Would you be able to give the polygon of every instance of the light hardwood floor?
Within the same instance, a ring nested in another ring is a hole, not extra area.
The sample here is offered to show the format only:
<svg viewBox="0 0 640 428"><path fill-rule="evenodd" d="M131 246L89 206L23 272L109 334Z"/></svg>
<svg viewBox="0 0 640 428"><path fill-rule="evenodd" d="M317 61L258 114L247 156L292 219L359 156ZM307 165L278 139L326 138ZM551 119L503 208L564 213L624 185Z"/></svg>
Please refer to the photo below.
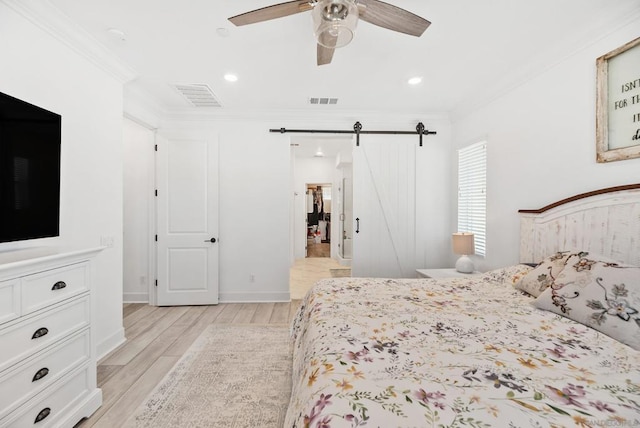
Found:
<svg viewBox="0 0 640 428"><path fill-rule="evenodd" d="M91 417L79 423L76 427L117 427L123 424L186 351L208 324L278 324L290 322L300 303L297 299L289 303L268 303L222 304L210 306L155 307L144 304L125 304L123 310L126 343L100 361L98 367L98 385L103 391L103 404Z"/></svg>
<svg viewBox="0 0 640 428"><path fill-rule="evenodd" d="M340 265L337 261L331 258L305 258L303 259L296 259L294 264L290 269L290 291L291 299L302 299L308 290L319 280L325 278L332 278L331 269L343 269L349 267Z"/></svg>

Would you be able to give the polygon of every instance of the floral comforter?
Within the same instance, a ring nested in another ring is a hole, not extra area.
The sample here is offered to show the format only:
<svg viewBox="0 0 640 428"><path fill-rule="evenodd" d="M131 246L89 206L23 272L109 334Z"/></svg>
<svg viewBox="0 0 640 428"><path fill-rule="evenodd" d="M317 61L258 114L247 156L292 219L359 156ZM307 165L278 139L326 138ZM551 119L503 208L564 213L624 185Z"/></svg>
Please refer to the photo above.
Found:
<svg viewBox="0 0 640 428"><path fill-rule="evenodd" d="M458 279L374 279L340 278L320 281L304 298L292 326L294 357L292 394L285 427L391 427L464 426L555 427L640 426L640 353L590 328L554 314L536 309L530 304L533 298L516 290L504 278L509 275L494 274Z"/></svg>

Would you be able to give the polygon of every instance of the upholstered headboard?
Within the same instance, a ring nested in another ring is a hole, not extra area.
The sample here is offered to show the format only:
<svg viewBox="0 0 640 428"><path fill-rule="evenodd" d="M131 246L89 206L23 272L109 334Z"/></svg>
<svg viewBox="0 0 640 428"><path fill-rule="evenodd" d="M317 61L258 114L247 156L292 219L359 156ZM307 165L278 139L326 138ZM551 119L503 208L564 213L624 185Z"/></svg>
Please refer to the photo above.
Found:
<svg viewBox="0 0 640 428"><path fill-rule="evenodd" d="M538 262L547 256L559 251L577 249L599 254L627 263L640 266L640 183L603 189L570 197L536 210L519 210L521 226L520 262Z"/></svg>

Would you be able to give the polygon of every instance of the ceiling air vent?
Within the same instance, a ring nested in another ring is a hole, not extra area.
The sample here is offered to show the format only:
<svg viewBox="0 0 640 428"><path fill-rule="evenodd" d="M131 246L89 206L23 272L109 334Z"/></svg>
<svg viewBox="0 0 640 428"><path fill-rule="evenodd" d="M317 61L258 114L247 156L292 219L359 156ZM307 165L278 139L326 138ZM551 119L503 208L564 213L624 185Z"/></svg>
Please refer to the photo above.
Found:
<svg viewBox="0 0 640 428"><path fill-rule="evenodd" d="M317 97L310 97L309 100L309 104L314 105L336 105L338 101L338 99L337 98Z"/></svg>
<svg viewBox="0 0 640 428"><path fill-rule="evenodd" d="M222 107L220 103L211 90L206 84L176 84L175 87L194 107Z"/></svg>

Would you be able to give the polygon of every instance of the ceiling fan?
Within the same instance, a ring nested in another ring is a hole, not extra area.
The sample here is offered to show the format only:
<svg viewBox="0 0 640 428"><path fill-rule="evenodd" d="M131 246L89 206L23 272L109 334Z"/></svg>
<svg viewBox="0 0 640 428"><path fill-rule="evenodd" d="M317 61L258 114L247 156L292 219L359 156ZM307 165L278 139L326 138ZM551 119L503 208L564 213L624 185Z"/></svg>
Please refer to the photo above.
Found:
<svg viewBox="0 0 640 428"><path fill-rule="evenodd" d="M231 17L229 21L238 26L251 24L283 17L312 10L314 31L317 41L317 65L330 64L335 49L347 45L353 38L358 19L384 28L414 36L420 37L430 24L430 21L401 8L378 0L295 0L269 6Z"/></svg>

